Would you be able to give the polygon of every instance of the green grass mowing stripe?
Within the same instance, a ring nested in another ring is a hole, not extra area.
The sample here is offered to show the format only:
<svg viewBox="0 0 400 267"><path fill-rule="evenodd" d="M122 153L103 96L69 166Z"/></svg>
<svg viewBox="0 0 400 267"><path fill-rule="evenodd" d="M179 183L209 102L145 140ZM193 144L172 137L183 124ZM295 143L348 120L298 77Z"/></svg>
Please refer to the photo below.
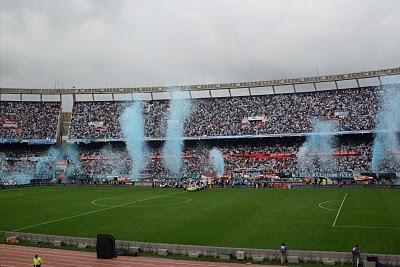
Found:
<svg viewBox="0 0 400 267"><path fill-rule="evenodd" d="M336 227L335 226L336 223L341 210L344 202L347 196L347 193L346 193L342 201L336 216L333 224L332 227Z"/></svg>
<svg viewBox="0 0 400 267"><path fill-rule="evenodd" d="M66 220L74 218L92 214L112 209L116 208L121 207L135 203L164 197L183 193L185 192L179 192L177 193L176 193L164 195L138 200L133 201L125 203L118 205L112 206L97 210L79 214L62 218L41 223L24 227L18 229L12 230L15 232L32 228L52 223Z"/></svg>

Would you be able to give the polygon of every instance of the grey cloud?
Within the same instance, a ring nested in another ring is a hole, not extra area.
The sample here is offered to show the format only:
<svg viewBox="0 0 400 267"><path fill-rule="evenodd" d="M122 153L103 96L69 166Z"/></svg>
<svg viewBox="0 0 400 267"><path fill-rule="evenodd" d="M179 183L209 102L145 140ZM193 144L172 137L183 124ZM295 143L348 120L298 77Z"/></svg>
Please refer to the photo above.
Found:
<svg viewBox="0 0 400 267"><path fill-rule="evenodd" d="M400 2L393 0L382 1L362 0L357 1L295 0L258 1L254 0L170 0L116 1L80 0L62 1L46 0L26 1L4 0L0 2L0 87L54 87L54 81L63 82L65 87L104 87L107 79L108 86L117 87L123 86L174 85L269 79L315 75L318 68L319 74L329 74L399 66L400 60L398 49L400 42L400 18L397 13L400 8Z"/></svg>

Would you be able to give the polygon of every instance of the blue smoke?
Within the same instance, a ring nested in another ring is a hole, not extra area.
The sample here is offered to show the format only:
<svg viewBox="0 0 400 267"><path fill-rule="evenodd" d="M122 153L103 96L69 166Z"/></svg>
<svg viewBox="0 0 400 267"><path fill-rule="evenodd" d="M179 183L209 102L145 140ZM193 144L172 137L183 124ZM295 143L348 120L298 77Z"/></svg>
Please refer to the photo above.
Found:
<svg viewBox="0 0 400 267"><path fill-rule="evenodd" d="M6 174L8 170L8 166L7 159L6 155L4 153L0 153L0 182L3 179Z"/></svg>
<svg viewBox="0 0 400 267"><path fill-rule="evenodd" d="M383 134L381 133L375 133L372 149L372 157L371 168L373 172L379 172L380 167L380 163L382 159L383 149L384 145L384 141Z"/></svg>
<svg viewBox="0 0 400 267"><path fill-rule="evenodd" d="M222 177L224 173L224 162L223 155L220 150L216 149L218 148L214 148L209 151L210 159L213 165L213 168L216 172L218 177Z"/></svg>
<svg viewBox="0 0 400 267"><path fill-rule="evenodd" d="M187 99L171 99L170 104L169 111L169 115L165 143L162 149L163 162L165 167L170 171L170 173L177 177L179 176L182 165L182 154L184 143L183 137L184 131L184 124L187 118L189 117L191 108L190 101Z"/></svg>
<svg viewBox="0 0 400 267"><path fill-rule="evenodd" d="M125 160L122 158L122 154L115 151L110 143L109 143L103 147L100 151L100 156L104 159L101 161L105 168L102 168L101 178L106 178L108 174L114 176L123 174L123 168L125 164ZM112 167L108 170L107 167ZM108 158L110 159L105 159L103 158Z"/></svg>
<svg viewBox="0 0 400 267"><path fill-rule="evenodd" d="M13 172L7 177L11 180L15 181L17 185L20 185L29 184L32 178L33 177L29 175L24 173L18 172Z"/></svg>
<svg viewBox="0 0 400 267"><path fill-rule="evenodd" d="M336 130L336 125L330 122L325 121L315 120L312 124L313 132L311 135L307 136L306 140L303 144L299 149L297 156L297 160L299 169L304 172L308 172L310 174L317 171L324 172L330 172L336 170L336 165L335 160L333 155L334 151L334 133Z"/></svg>
<svg viewBox="0 0 400 267"><path fill-rule="evenodd" d="M122 133L125 139L126 145L130 158L132 162L131 167L131 171L130 178L135 181L139 180L141 172L146 168L148 161L147 149L145 142L145 123L142 112L142 102L138 101L134 101L129 107L128 106L120 116L120 124L122 129Z"/></svg>
<svg viewBox="0 0 400 267"><path fill-rule="evenodd" d="M32 173L30 172L29 171L29 167L27 163L22 169L10 173L8 164L7 159L8 159L6 155L4 153L0 153L0 181L6 181L13 180L16 184L20 185L25 184L29 184L32 177Z"/></svg>
<svg viewBox="0 0 400 267"><path fill-rule="evenodd" d="M36 163L35 168L35 176L38 178L48 179L49 178L55 178L56 162L60 160L66 160L67 162L64 172L64 182L68 182L70 178L79 174L81 170L81 165L80 156L77 144L69 144L64 148L62 149L55 146L50 147L44 156L39 157Z"/></svg>
<svg viewBox="0 0 400 267"><path fill-rule="evenodd" d="M65 177L64 181L66 182L73 176L78 175L81 171L81 166L80 155L78 150L78 146L75 144L69 144L63 149L65 161L66 159L67 161L67 165L64 173Z"/></svg>
<svg viewBox="0 0 400 267"><path fill-rule="evenodd" d="M63 156L62 151L61 151L56 147L50 147L46 154L38 159L35 166L35 173L37 177L44 178L54 178L55 164L57 160L62 160Z"/></svg>
<svg viewBox="0 0 400 267"><path fill-rule="evenodd" d="M376 118L376 124L375 133L372 151L372 172L379 172L381 169L381 165L383 160L388 164L394 166L400 162L400 157L398 153L400 150L400 143L398 134L400 130L400 86L391 86L384 89L382 97L382 107Z"/></svg>

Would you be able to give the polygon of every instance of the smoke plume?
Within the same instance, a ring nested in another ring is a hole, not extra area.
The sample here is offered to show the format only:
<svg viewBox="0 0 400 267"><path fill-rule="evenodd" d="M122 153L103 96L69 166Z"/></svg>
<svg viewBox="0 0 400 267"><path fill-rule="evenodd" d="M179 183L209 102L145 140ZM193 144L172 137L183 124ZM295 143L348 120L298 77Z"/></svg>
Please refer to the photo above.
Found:
<svg viewBox="0 0 400 267"><path fill-rule="evenodd" d="M223 155L219 149L215 148L214 148L209 151L210 159L211 162L213 166L213 168L216 172L218 177L222 177L224 173L224 162Z"/></svg>
<svg viewBox="0 0 400 267"><path fill-rule="evenodd" d="M400 153L399 155L400 147L399 135L400 127L400 86L392 86L384 89L382 97L382 106L376 118L376 125L372 153L372 171L376 172L380 172L382 168L382 161L384 161L386 166L393 167L400 164Z"/></svg>
<svg viewBox="0 0 400 267"><path fill-rule="evenodd" d="M165 143L162 150L163 162L166 167L170 172L172 174L177 177L180 173L182 165L182 154L184 143L183 137L184 133L184 125L187 118L189 117L191 108L190 101L187 99L172 98L170 102L168 123L167 125L166 138Z"/></svg>
<svg viewBox="0 0 400 267"><path fill-rule="evenodd" d="M315 120L312 125L313 131L311 135L307 136L306 140L300 148L297 157L298 166L301 171L306 172L310 174L317 171L324 172L330 172L336 170L336 165L335 160L333 155L334 151L334 132L336 131L336 127L333 123L325 121Z"/></svg>
<svg viewBox="0 0 400 267"><path fill-rule="evenodd" d="M125 139L127 150L129 154L131 161L131 179L135 181L139 180L141 172L146 168L148 161L147 150L145 142L145 121L143 117L142 110L142 102L138 101L134 101L131 105L127 107L121 115L120 120L123 135Z"/></svg>

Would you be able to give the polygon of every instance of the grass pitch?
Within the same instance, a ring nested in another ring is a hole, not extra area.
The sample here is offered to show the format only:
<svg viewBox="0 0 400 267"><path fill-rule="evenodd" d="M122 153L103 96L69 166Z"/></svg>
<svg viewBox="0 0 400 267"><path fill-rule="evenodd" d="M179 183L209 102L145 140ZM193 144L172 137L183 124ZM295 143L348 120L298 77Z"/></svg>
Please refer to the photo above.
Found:
<svg viewBox="0 0 400 267"><path fill-rule="evenodd" d="M281 242L285 242L289 249L347 251L356 243L360 245L362 251L376 253L400 254L400 191L387 189L210 189L200 192L185 192L181 190L171 189L105 188L87 187L34 187L21 189L0 190L0 231L16 231L73 236L95 237L97 233L112 233L117 239L155 242L255 248L278 248Z"/></svg>

